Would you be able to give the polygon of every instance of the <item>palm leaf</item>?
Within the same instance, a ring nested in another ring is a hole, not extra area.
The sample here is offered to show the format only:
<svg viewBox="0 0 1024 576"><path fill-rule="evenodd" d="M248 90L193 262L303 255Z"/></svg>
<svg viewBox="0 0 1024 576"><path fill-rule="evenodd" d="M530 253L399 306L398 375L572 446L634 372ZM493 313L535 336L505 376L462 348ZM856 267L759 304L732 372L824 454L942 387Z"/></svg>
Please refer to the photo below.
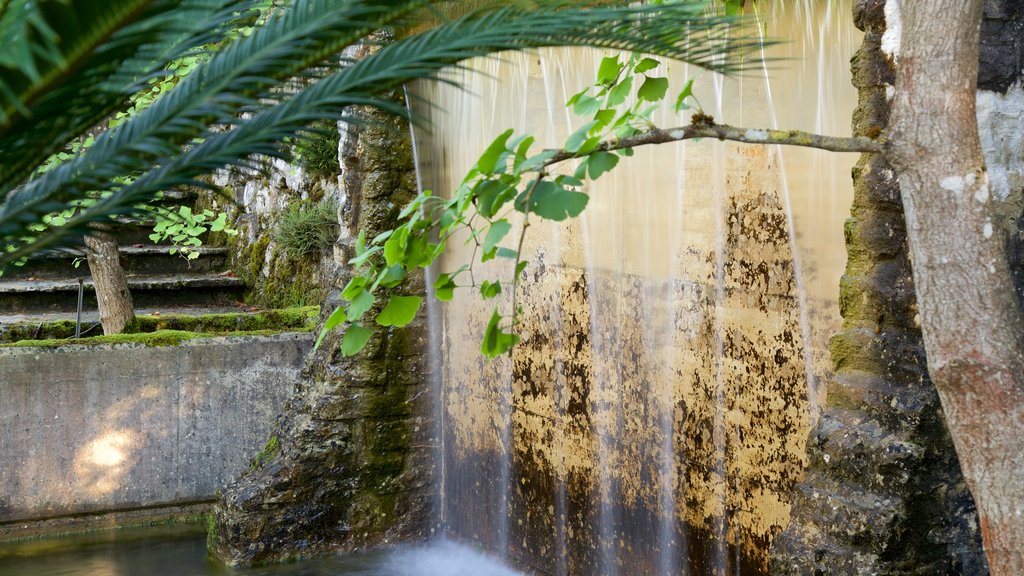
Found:
<svg viewBox="0 0 1024 576"><path fill-rule="evenodd" d="M274 87L316 65L380 27L401 17L422 4L421 0L397 0L372 2L363 0L308 0L299 2L248 36L235 41L198 68L173 90L130 121L100 135L93 146L83 154L11 192L0 209L0 236L18 233L26 222L38 221L41 216L69 200L91 192L110 190L118 177L142 171L180 151L181 147L203 135L211 125L230 123L241 113L269 98Z"/></svg>
<svg viewBox="0 0 1024 576"><path fill-rule="evenodd" d="M50 156L115 112L126 108L129 96L147 87L146 81L162 73L167 63L207 44L223 40L239 16L256 4L255 0L161 0L153 3L139 16L93 46L89 56L57 77L47 91L35 101L22 103L30 107L29 114L18 114L5 129L0 129L0 155L4 160L0 165L0 194L12 188L30 175ZM81 47L84 43L68 41Z"/></svg>
<svg viewBox="0 0 1024 576"><path fill-rule="evenodd" d="M375 11L362 2L345 3L359 17L341 29L349 35L329 48L314 41L318 33L298 34L306 10L317 2L298 2L298 9L268 24L266 36L259 33L212 59L202 75L194 75L154 107L109 134L74 162L15 192L0 210L0 239L13 247L6 260L58 242L62 235L84 230L88 223L129 211L132 205L174 185L197 184L197 178L225 165L246 165L253 154L282 155L281 142L315 120L334 119L351 105L373 105L403 114L381 94L412 80L434 77L442 70L470 58L506 50L569 45L640 51L687 61L714 70L731 73L744 67L740 56L761 47L758 36L738 34L734 19L705 15L699 2L671 3L661 6L606 7L586 10L571 8L567 2L550 1L530 10L512 7L475 12L434 29L391 44L294 93L277 94L272 101L260 101L282 76L272 76L287 54L295 55L289 42L274 42L274 37L290 32L323 50L339 49L380 26L380 21L394 21L400 14L389 11ZM156 164L128 186L104 186L111 194L78 215L63 229L50 230L26 241L10 216L33 218L53 203L105 184L105 179L139 167L141 161ZM317 62L324 52L309 55L302 66ZM229 129L211 134L210 123L219 123ZM241 122L235 114L242 109L253 114ZM203 141L190 147L184 145L199 135ZM232 74L232 79L204 74Z"/></svg>

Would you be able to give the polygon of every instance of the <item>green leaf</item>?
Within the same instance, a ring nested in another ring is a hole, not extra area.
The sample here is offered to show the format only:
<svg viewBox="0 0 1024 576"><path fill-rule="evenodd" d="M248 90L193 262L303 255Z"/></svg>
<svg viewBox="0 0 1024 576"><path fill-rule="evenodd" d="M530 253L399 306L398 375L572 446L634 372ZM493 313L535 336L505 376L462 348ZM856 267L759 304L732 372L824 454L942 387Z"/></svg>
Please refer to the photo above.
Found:
<svg viewBox="0 0 1024 576"><path fill-rule="evenodd" d="M686 104L686 100L693 95L693 89L694 79L689 79L683 89L678 96L675 105L675 109L676 113L679 113L690 108L690 106Z"/></svg>
<svg viewBox="0 0 1024 576"><path fill-rule="evenodd" d="M600 136L598 135L589 138L583 143L576 152L578 154L588 154L595 150L599 145L601 141Z"/></svg>
<svg viewBox="0 0 1024 576"><path fill-rule="evenodd" d="M644 73L657 67L660 65L660 62L652 58L646 57L639 61L634 68L634 73Z"/></svg>
<svg viewBox="0 0 1024 576"><path fill-rule="evenodd" d="M518 144L515 148L516 160L514 161L518 164L526 159L529 149L535 141L534 136L526 136L519 140Z"/></svg>
<svg viewBox="0 0 1024 576"><path fill-rule="evenodd" d="M529 202L529 206L526 205L528 192L523 192L517 200L517 209L524 211L528 210L543 218L558 221L562 221L569 217L578 216L587 205L589 198L586 194L574 191L569 191L552 182L542 181L535 188Z"/></svg>
<svg viewBox="0 0 1024 576"><path fill-rule="evenodd" d="M449 207L441 215L439 221L441 229L441 235L448 231L453 227L455 223L459 221L458 213Z"/></svg>
<svg viewBox="0 0 1024 576"><path fill-rule="evenodd" d="M503 247L498 247L495 256L508 259L516 259L518 256L518 252L512 249Z"/></svg>
<svg viewBox="0 0 1024 576"><path fill-rule="evenodd" d="M661 100L665 97L669 83L667 78L653 77L647 77L638 91L637 95L640 100L645 100L651 102L656 102Z"/></svg>
<svg viewBox="0 0 1024 576"><path fill-rule="evenodd" d="M371 292L364 290L360 290L350 302L348 309L348 320L354 322L359 320L373 305L375 301L375 296Z"/></svg>
<svg viewBox="0 0 1024 576"><path fill-rule="evenodd" d="M357 324L353 324L348 327L343 337L341 349L344 356L349 357L355 355L365 347L374 332L371 328L364 327Z"/></svg>
<svg viewBox="0 0 1024 576"><path fill-rule="evenodd" d="M360 276L356 276L351 279L342 290L342 297L346 300L351 301L362 291L363 291L368 282L367 278Z"/></svg>
<svg viewBox="0 0 1024 576"><path fill-rule="evenodd" d="M407 205L403 209L400 213L398 219L405 219L421 206L426 196L420 195L413 200Z"/></svg>
<svg viewBox="0 0 1024 576"><path fill-rule="evenodd" d="M574 113L581 116L590 116L600 108L600 101L596 98L584 95L577 100L573 106Z"/></svg>
<svg viewBox="0 0 1024 576"><path fill-rule="evenodd" d="M389 266L401 262L405 260L405 255L408 244L408 238L409 232L407 228L403 227L397 229L387 240L384 246L384 256L386 261Z"/></svg>
<svg viewBox="0 0 1024 576"><path fill-rule="evenodd" d="M326 321L318 336L313 349L318 349L326 335L332 330L347 320L346 312L344 306L339 306L331 314Z"/></svg>
<svg viewBox="0 0 1024 576"><path fill-rule="evenodd" d="M497 165L500 158L507 150L507 142L513 133L513 129L508 129L500 135L492 142L481 156L476 165L476 169L482 174L493 174L499 170Z"/></svg>
<svg viewBox="0 0 1024 576"><path fill-rule="evenodd" d="M349 260L349 264L355 267L359 267L366 263L373 255L382 250L381 246L374 246L356 257Z"/></svg>
<svg viewBox="0 0 1024 576"><path fill-rule="evenodd" d="M454 289L458 287L453 280L450 274L442 273L434 283L434 294L437 299L443 301L451 301L454 294Z"/></svg>
<svg viewBox="0 0 1024 576"><path fill-rule="evenodd" d="M606 103L610 107L614 107L620 105L625 102L632 90L633 82L633 76L627 76L624 80L610 90Z"/></svg>
<svg viewBox="0 0 1024 576"><path fill-rule="evenodd" d="M623 67L619 60L618 56L609 56L603 58L599 66L597 77L597 83L605 85L609 85L615 81L619 75Z"/></svg>
<svg viewBox="0 0 1024 576"><path fill-rule="evenodd" d="M589 161L589 156L582 158L576 168L572 177L577 180L581 180L586 178L587 168Z"/></svg>
<svg viewBox="0 0 1024 576"><path fill-rule="evenodd" d="M518 276L526 269L528 265L528 261L522 261L517 265L515 273L517 277Z"/></svg>
<svg viewBox="0 0 1024 576"><path fill-rule="evenodd" d="M565 106L568 107L572 107L582 96L586 95L590 88L585 88L585 89L573 95L570 99L566 101Z"/></svg>
<svg viewBox="0 0 1024 576"><path fill-rule="evenodd" d="M477 209L480 214L486 218L492 218L502 207L507 202L514 197L516 193L516 189L498 180L484 180L479 183L476 188L477 202Z"/></svg>
<svg viewBox="0 0 1024 576"><path fill-rule="evenodd" d="M610 123L615 119L616 111L610 108L606 108L599 110L594 116L594 120L598 123L594 126L602 128Z"/></svg>
<svg viewBox="0 0 1024 576"><path fill-rule="evenodd" d="M377 323L383 326L390 326L401 327L410 323L414 318L421 304L422 298L414 296L392 296L386 306L376 318Z"/></svg>
<svg viewBox="0 0 1024 576"><path fill-rule="evenodd" d="M400 264L396 264L389 267L381 273L378 282L378 284L388 287L393 287L404 279L406 275L406 271L404 266Z"/></svg>
<svg viewBox="0 0 1024 576"><path fill-rule="evenodd" d="M590 130L598 123L595 121L591 121L581 127L571 135L569 137L566 142L564 147L568 152L573 153L577 152L584 144L587 141Z"/></svg>
<svg viewBox="0 0 1024 576"><path fill-rule="evenodd" d="M481 351L487 358L494 358L507 352L520 341L519 337L515 334L505 333L499 326L501 318L497 310L495 310L486 328L483 340L481 346Z"/></svg>
<svg viewBox="0 0 1024 576"><path fill-rule="evenodd" d="M483 243L483 248L484 252L489 252L494 249L497 245L508 233L512 229L512 225L504 218L493 223L489 228Z"/></svg>
<svg viewBox="0 0 1024 576"><path fill-rule="evenodd" d="M356 241L355 249L357 257L363 255L366 251L366 232L364 228L359 234Z"/></svg>
<svg viewBox="0 0 1024 576"><path fill-rule="evenodd" d="M605 173L614 168L619 163L619 157L612 153L601 151L590 153L588 164L588 172L589 176L592 180L596 180Z"/></svg>
<svg viewBox="0 0 1024 576"><path fill-rule="evenodd" d="M500 281L492 282L484 281L480 288L480 293L484 300L493 298L502 293L502 289Z"/></svg>
<svg viewBox="0 0 1024 576"><path fill-rule="evenodd" d="M547 161L554 157L557 153L557 150L545 150L540 153L526 160L517 167L517 173L526 172L538 170L544 167Z"/></svg>

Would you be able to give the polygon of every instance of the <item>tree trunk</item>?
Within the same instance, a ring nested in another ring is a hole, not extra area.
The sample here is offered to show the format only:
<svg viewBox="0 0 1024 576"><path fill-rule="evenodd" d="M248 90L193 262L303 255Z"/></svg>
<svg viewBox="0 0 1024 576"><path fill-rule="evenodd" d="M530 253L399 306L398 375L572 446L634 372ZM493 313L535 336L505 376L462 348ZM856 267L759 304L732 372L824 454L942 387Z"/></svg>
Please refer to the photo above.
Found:
<svg viewBox="0 0 1024 576"><path fill-rule="evenodd" d="M996 222L978 131L975 106L983 0L913 0L902 3L902 30L888 154L897 171L905 207L909 242L929 370L937 389L964 474L977 505L985 549L993 576L1024 575L1024 361L1021 356L1024 319L1014 289L1000 226Z"/></svg>
<svg viewBox="0 0 1024 576"><path fill-rule="evenodd" d="M98 304L100 321L105 335L118 334L134 328L135 318L132 299L120 259L120 255L115 237L103 231L94 230L85 236L88 260Z"/></svg>

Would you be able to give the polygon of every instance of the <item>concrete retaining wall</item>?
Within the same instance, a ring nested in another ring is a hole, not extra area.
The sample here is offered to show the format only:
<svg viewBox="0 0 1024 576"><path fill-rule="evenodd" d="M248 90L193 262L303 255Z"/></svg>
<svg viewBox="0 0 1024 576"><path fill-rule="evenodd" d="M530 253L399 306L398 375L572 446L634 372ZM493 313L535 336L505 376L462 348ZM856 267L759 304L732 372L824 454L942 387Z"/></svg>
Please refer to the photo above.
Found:
<svg viewBox="0 0 1024 576"><path fill-rule="evenodd" d="M140 344L0 349L0 525L88 513L211 500L220 487L241 473L266 442L275 419L298 380L303 360L314 335L302 333L190 340L175 346L150 347Z"/></svg>

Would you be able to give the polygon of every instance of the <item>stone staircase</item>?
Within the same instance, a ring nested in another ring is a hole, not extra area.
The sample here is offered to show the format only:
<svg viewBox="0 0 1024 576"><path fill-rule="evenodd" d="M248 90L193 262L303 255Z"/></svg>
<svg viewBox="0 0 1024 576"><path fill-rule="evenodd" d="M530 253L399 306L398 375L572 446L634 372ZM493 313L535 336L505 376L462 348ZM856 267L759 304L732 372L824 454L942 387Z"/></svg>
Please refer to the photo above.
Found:
<svg viewBox="0 0 1024 576"><path fill-rule="evenodd" d="M245 290L245 283L227 269L227 249L217 247L199 247L200 257L193 260L169 253L169 246L154 244L149 238L154 222L123 219L116 225L113 234L118 238L122 261L137 313L149 313L165 311L177 313L206 313L236 310ZM38 320L74 319L77 310L80 279L84 285L83 317L93 322L97 317L97 306L88 264L83 249L40 252L21 267L10 266L0 278L0 324ZM178 203L188 200L187 196L175 195L168 199Z"/></svg>

